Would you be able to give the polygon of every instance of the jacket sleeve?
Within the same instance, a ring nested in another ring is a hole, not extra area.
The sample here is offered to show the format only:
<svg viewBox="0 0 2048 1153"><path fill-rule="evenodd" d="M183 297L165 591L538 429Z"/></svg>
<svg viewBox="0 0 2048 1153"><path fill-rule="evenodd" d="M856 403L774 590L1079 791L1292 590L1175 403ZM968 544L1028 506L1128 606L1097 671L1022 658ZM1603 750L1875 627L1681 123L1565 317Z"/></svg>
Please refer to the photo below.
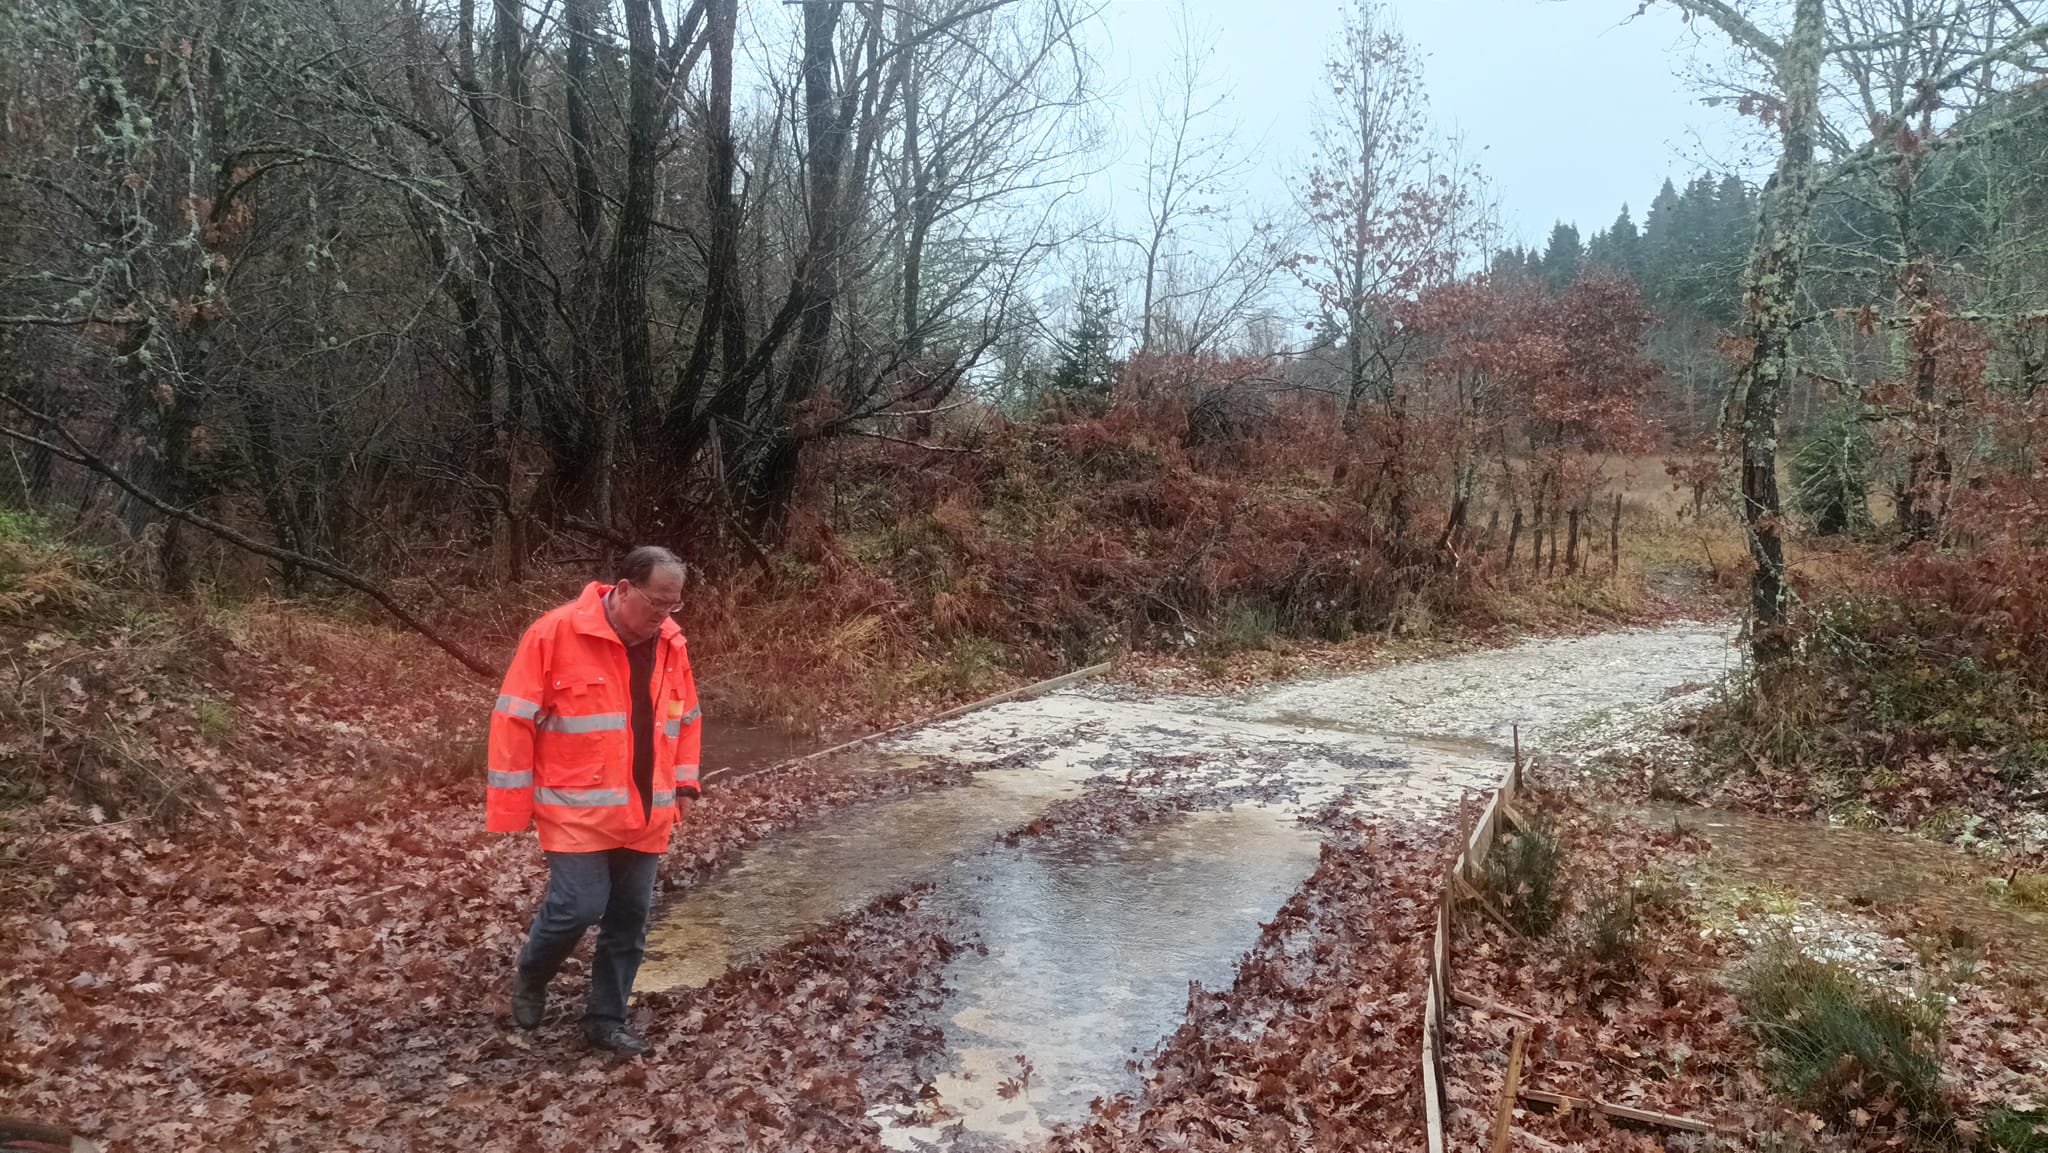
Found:
<svg viewBox="0 0 2048 1153"><path fill-rule="evenodd" d="M489 832L517 833L531 826L534 810L534 775L537 726L542 707L547 665L542 627L536 624L523 637L502 686L491 717L488 737L486 827Z"/></svg>

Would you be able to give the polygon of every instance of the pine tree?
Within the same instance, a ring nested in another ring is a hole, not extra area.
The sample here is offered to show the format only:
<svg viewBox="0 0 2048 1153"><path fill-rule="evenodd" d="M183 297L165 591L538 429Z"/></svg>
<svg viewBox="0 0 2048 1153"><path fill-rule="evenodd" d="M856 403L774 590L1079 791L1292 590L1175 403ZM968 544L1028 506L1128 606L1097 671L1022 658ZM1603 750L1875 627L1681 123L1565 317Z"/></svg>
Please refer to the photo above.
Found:
<svg viewBox="0 0 2048 1153"><path fill-rule="evenodd" d="M1542 259L1542 271L1545 281L1552 291L1560 291L1576 279L1584 256L1579 233L1575 226L1560 221L1554 227Z"/></svg>
<svg viewBox="0 0 2048 1153"><path fill-rule="evenodd" d="M1112 355L1115 339L1113 323L1115 312L1114 290L1104 285L1092 285L1083 289L1074 320L1065 338L1059 342L1059 359L1052 378L1053 389L1071 398L1106 399L1115 380L1118 366Z"/></svg>
<svg viewBox="0 0 2048 1153"><path fill-rule="evenodd" d="M1588 263L1623 273L1641 284L1644 272L1643 265L1642 238L1628 208L1625 204L1616 220L1608 229L1597 234L1587 247L1586 258Z"/></svg>
<svg viewBox="0 0 2048 1153"><path fill-rule="evenodd" d="M1675 278L1676 256L1674 242L1680 207L1680 197L1672 181L1667 178L1651 203L1642 230L1642 284L1646 296L1660 309L1670 308L1672 302L1671 286Z"/></svg>
<svg viewBox="0 0 2048 1153"><path fill-rule="evenodd" d="M1527 252L1518 246L1505 249L1495 255L1488 270L1497 282L1504 284L1522 284L1540 276L1540 259L1534 252Z"/></svg>

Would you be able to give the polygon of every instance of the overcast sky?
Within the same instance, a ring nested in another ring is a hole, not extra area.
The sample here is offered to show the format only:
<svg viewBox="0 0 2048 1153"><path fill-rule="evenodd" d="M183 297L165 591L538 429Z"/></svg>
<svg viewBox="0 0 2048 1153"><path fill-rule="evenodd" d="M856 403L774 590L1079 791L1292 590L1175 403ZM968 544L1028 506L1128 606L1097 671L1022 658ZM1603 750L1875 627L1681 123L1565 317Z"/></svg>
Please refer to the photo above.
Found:
<svg viewBox="0 0 2048 1153"><path fill-rule="evenodd" d="M1399 25L1424 55L1424 79L1439 126L1460 132L1496 186L1510 235L1540 244L1556 219L1575 221L1587 235L1610 222L1625 201L1640 218L1662 179L1739 161L1742 127L1728 110L1705 107L1681 77L1699 41L1665 8L1634 18L1635 0L1391 0ZM1344 0L1186 0L1195 19L1221 33L1214 67L1229 90L1246 139L1264 142L1265 195L1286 195L1281 175L1309 152L1309 110L1321 83L1321 62L1340 32ZM1171 12L1177 0L1107 0L1103 69L1121 88L1124 132L1134 134L1145 83L1172 64ZM1142 136L1132 140L1123 165L1108 174L1120 212L1134 207L1132 161L1142 162Z"/></svg>

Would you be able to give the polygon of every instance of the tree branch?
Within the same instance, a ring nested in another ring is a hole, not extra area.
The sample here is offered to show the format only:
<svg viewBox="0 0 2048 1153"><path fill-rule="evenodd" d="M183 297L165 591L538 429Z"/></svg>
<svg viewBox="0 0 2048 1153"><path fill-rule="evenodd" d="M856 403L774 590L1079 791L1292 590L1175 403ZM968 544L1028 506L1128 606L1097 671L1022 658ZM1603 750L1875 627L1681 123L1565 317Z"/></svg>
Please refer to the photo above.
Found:
<svg viewBox="0 0 2048 1153"><path fill-rule="evenodd" d="M1730 38L1776 63L1783 53L1783 45L1765 32L1723 0L1666 0L1682 10L1708 19L1721 28ZM1655 0L1643 0L1637 14L1646 11Z"/></svg>
<svg viewBox="0 0 2048 1153"><path fill-rule="evenodd" d="M164 514L193 525L233 545L283 563L294 564L322 574L369 597L407 627L428 639L485 681L496 681L498 672L404 609L387 591L364 578L320 559L263 543L207 517L171 505L134 484L121 471L86 448L68 429L51 417L8 394L4 401L25 415L52 428L68 448L1 424L0 434L35 447L103 475L138 500Z"/></svg>
<svg viewBox="0 0 2048 1153"><path fill-rule="evenodd" d="M1862 169L1880 156L1882 149L1895 146L1896 137L1917 116L1935 106L1953 88L1972 73L1989 65L2014 62L2022 49L2048 43L2048 21L2025 28L1997 47L1973 57L1940 76L1917 82L1918 92L1880 125L1874 126L1871 138L1852 153L1843 157L1823 179L1815 181L1808 194L1815 196L1844 177Z"/></svg>

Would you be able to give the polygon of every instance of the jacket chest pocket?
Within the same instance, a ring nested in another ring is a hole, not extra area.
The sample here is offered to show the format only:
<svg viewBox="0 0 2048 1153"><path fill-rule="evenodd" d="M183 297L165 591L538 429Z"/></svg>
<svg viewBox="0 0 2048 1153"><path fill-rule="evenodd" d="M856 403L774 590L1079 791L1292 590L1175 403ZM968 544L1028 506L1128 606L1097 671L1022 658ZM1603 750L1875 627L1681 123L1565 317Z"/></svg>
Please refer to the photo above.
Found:
<svg viewBox="0 0 2048 1153"><path fill-rule="evenodd" d="M606 762L623 759L620 752L628 736L628 718L617 689L602 673L588 676L558 678L551 684L548 704L539 721L538 766L546 777L564 776L560 783L571 784L567 776L587 778L580 783L595 784L603 776Z"/></svg>

